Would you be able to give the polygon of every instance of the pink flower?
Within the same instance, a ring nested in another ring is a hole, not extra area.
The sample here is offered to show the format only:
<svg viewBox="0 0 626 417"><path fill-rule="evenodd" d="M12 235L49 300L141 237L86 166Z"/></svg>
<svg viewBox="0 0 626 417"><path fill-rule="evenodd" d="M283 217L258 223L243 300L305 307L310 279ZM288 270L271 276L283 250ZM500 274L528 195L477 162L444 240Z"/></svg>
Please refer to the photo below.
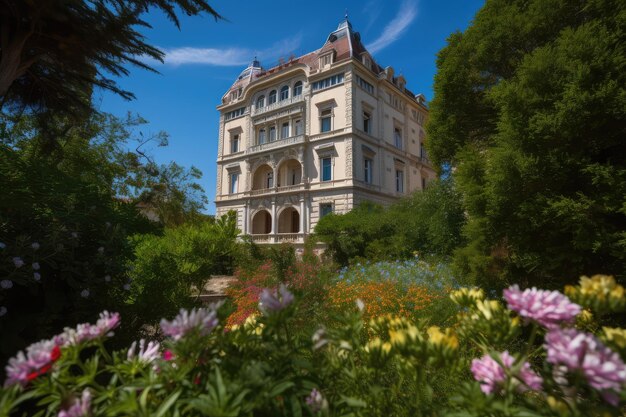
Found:
<svg viewBox="0 0 626 417"><path fill-rule="evenodd" d="M163 359L166 361L170 361L174 359L174 355L172 351L170 350L165 350L163 354Z"/></svg>
<svg viewBox="0 0 626 417"><path fill-rule="evenodd" d="M8 365L5 367L7 378L4 385L7 386L18 384L25 386L28 382L49 371L53 363L57 361L61 356L61 352L58 345L52 340L44 340L31 345L26 350L25 354L22 350L14 357L10 359Z"/></svg>
<svg viewBox="0 0 626 417"><path fill-rule="evenodd" d="M266 315L283 310L294 301L294 296L287 288L284 284L281 284L278 290L263 289L259 298L259 310Z"/></svg>
<svg viewBox="0 0 626 417"><path fill-rule="evenodd" d="M583 374L591 387L601 392L604 399L612 405L617 406L619 402L618 394L626 382L626 366L619 355L604 345L593 335L571 329L553 329L545 337L545 347L547 351L547 361L555 365L563 365L568 372L579 372Z"/></svg>
<svg viewBox="0 0 626 417"><path fill-rule="evenodd" d="M534 287L531 289L527 289L522 292L517 285L514 285L504 291L504 297L508 304L509 309L514 311L527 320L532 320L549 329L557 327L562 323L571 323L581 310L580 306L572 302L564 295L556 291L551 291L538 290Z"/></svg>
<svg viewBox="0 0 626 417"><path fill-rule="evenodd" d="M74 399L73 404L67 410L63 410L59 412L58 417L86 417L91 415L91 394L89 389L85 389L82 393L81 399Z"/></svg>
<svg viewBox="0 0 626 417"><path fill-rule="evenodd" d="M500 388L507 379L507 373L503 367L493 358L489 355L486 355L481 358L472 360L471 370L475 379L481 383L481 389L485 394L489 394ZM524 362L516 376L523 384L517 385L517 389L521 391L532 390L541 390L543 379L531 369L528 362ZM500 361L504 367L510 370L516 360L506 350L499 355Z"/></svg>
<svg viewBox="0 0 626 417"><path fill-rule="evenodd" d="M179 340L190 332L197 331L202 335L207 335L218 325L217 310L222 303L218 304L213 304L208 308L192 309L189 313L186 309L181 309L179 314L171 322L162 318L160 325L164 334L171 337L175 340Z"/></svg>
<svg viewBox="0 0 626 417"><path fill-rule="evenodd" d="M77 325L76 328L65 328L64 332L54 337L55 342L61 346L74 345L102 337L112 335L111 331L120 325L120 317L119 313L110 313L107 311L103 311L100 316L96 324L84 323Z"/></svg>
<svg viewBox="0 0 626 417"><path fill-rule="evenodd" d="M313 388L309 395L305 400L306 404L307 404L313 413L317 413L328 408L328 404L323 396L320 391L315 388Z"/></svg>

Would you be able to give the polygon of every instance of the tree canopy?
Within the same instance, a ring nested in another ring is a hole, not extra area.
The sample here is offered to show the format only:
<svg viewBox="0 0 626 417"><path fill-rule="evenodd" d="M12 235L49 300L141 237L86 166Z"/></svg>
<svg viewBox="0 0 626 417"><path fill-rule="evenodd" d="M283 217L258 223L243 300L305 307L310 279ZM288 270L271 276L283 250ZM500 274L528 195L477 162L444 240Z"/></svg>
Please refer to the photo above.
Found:
<svg viewBox="0 0 626 417"><path fill-rule="evenodd" d="M468 243L456 253L456 265L461 272L478 280L498 280L500 286L513 277L544 284L574 279L581 274L607 273L622 276L626 270L626 109L626 7L623 1L600 0L582 1L568 0L488 0L466 32L452 34L438 58L430 120L428 126L430 155L442 167L451 167L469 217L464 233Z"/></svg>
<svg viewBox="0 0 626 417"><path fill-rule="evenodd" d="M178 10L187 15L207 13L217 19L222 17L204 0L0 0L0 107L7 106L21 108L28 107L39 111L50 110L72 115L91 108L91 92L95 86L112 91L127 99L133 98L133 94L121 88L109 77L128 75L130 65L154 71L145 61L145 57L163 61L163 52L148 43L138 29L151 27L142 17L151 7L164 12L175 25L179 27Z"/></svg>

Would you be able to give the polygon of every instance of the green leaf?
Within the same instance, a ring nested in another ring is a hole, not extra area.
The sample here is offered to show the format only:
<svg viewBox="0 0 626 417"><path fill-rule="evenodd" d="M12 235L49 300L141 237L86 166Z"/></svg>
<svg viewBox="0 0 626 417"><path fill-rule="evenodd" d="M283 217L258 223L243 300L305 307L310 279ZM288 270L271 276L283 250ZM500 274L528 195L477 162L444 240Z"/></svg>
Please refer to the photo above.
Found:
<svg viewBox="0 0 626 417"><path fill-rule="evenodd" d="M172 407L180 395L181 395L182 391L179 390L170 395L161 405L157 410L157 411L154 415L154 417L162 417L166 414L170 407Z"/></svg>

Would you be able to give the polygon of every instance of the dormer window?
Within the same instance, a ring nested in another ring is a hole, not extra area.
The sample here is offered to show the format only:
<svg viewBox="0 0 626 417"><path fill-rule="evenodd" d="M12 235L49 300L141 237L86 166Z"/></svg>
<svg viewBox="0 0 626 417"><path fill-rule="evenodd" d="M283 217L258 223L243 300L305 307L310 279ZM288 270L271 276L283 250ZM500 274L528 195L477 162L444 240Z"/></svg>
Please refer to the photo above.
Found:
<svg viewBox="0 0 626 417"><path fill-rule="evenodd" d="M320 68L323 68L329 66L333 63L334 59L333 61L335 51L333 50L332 50L320 56L319 60L319 64Z"/></svg>
<svg viewBox="0 0 626 417"><path fill-rule="evenodd" d="M364 55L362 60L363 64L366 68L371 69L371 61L368 56Z"/></svg>

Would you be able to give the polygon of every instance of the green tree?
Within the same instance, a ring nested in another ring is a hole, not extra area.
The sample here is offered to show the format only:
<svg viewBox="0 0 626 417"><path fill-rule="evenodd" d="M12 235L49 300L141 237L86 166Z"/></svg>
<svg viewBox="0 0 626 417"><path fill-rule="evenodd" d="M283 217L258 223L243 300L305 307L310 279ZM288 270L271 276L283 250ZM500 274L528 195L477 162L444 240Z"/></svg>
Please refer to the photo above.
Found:
<svg viewBox="0 0 626 417"><path fill-rule="evenodd" d="M430 155L441 167L451 166L469 216L464 232L468 243L456 253L456 266L464 275L499 286L516 279L550 287L581 274L606 273L622 276L626 268L626 143L624 139L626 131L626 7L624 2L607 0L576 1L550 0L489 0L465 32L453 34L438 57L435 90L428 127Z"/></svg>
<svg viewBox="0 0 626 417"><path fill-rule="evenodd" d="M129 302L135 317L141 320L141 324L156 324L161 317L175 314L181 307L189 307L198 301L192 298L193 291L203 288L213 274L233 274L234 262L237 251L236 239L239 232L236 225L236 213L232 211L216 220L211 220L195 224L187 224L174 228L166 228L162 236L153 234L138 235L133 238L135 245L135 257L131 263L130 274L132 281L132 288Z"/></svg>
<svg viewBox="0 0 626 417"><path fill-rule="evenodd" d="M163 12L178 27L177 9L187 15L207 13L217 19L222 17L204 0L23 0L1 0L0 6L0 106L28 107L37 110L51 110L75 115L85 109L91 109L91 92L94 86L112 91L127 99L133 98L133 94L120 88L110 75L117 76L128 75L128 64L149 70L154 70L141 57L162 61L164 53L148 43L138 29L151 27L142 17L151 7Z"/></svg>

